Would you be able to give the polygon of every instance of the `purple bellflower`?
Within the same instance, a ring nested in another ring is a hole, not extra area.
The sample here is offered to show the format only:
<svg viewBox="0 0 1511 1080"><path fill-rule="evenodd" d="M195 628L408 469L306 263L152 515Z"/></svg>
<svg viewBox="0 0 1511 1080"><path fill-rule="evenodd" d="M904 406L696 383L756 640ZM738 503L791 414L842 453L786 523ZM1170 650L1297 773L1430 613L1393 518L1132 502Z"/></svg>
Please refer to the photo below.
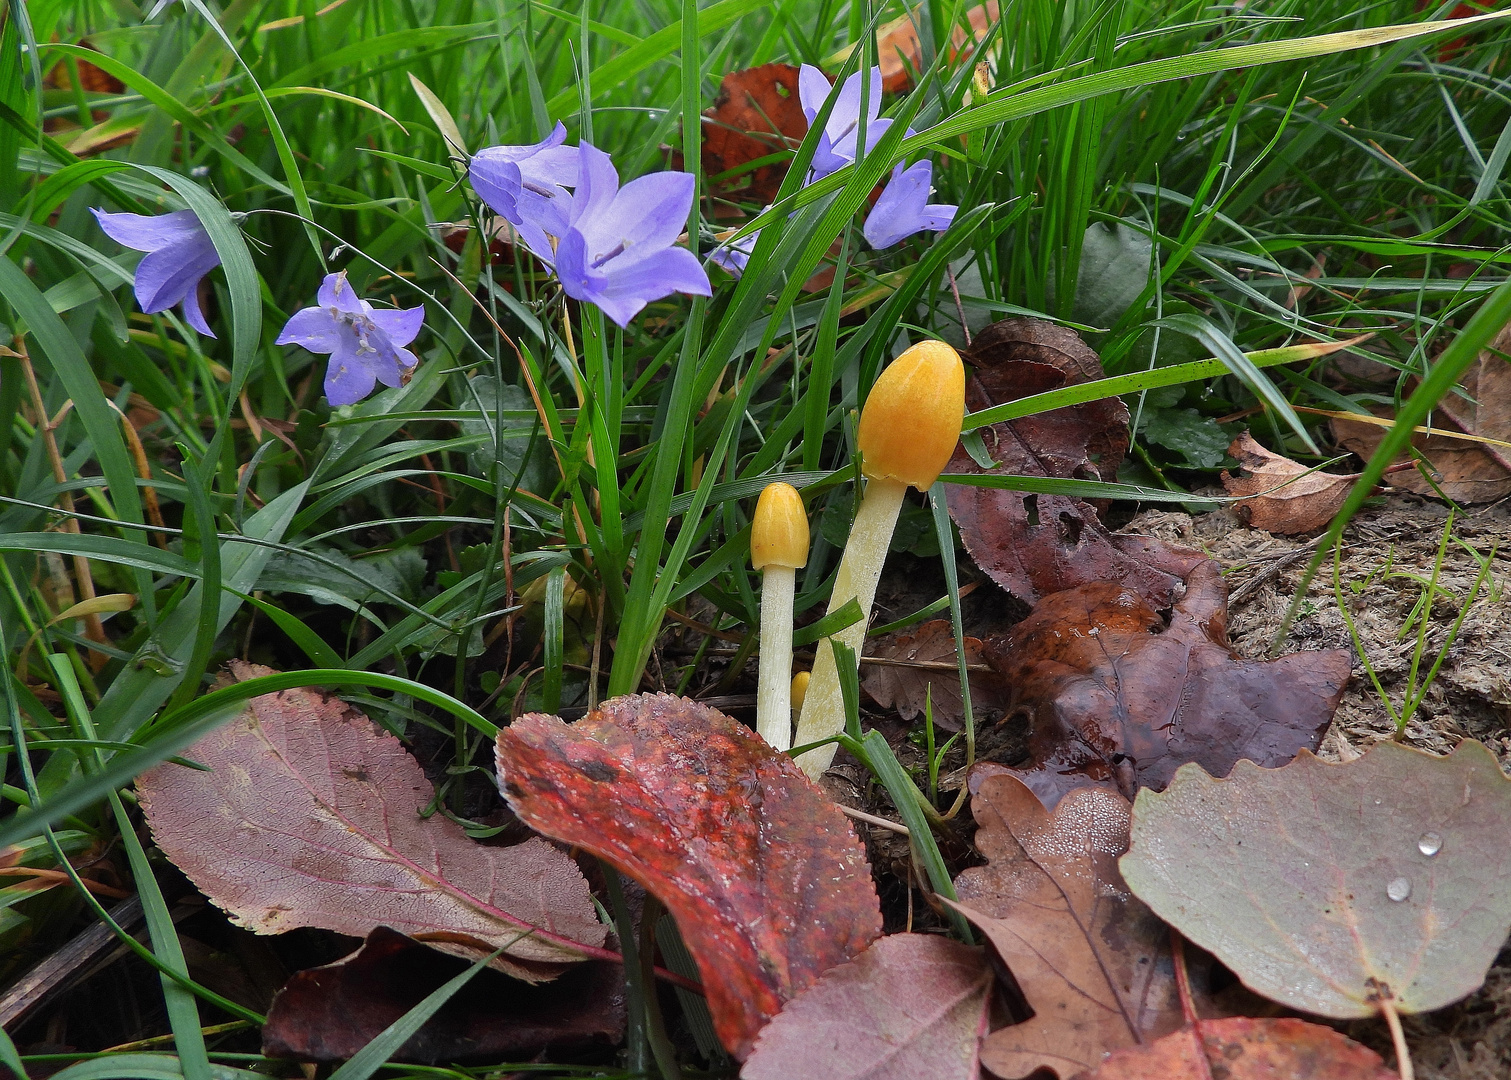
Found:
<svg viewBox="0 0 1511 1080"><path fill-rule="evenodd" d="M715 238L722 242L708 254L708 260L736 277L741 276L746 268L760 235L759 229L744 237L736 240L730 240L738 230L732 229L717 234ZM762 212L770 209L769 204Z"/></svg>
<svg viewBox="0 0 1511 1080"><path fill-rule="evenodd" d="M877 200L863 227L863 236L872 247L878 249L890 246L915 233L926 230L938 232L946 230L954 219L958 208L954 205L928 203L932 182L932 163L923 159L907 169L899 162L890 181Z"/></svg>
<svg viewBox="0 0 1511 1080"><path fill-rule="evenodd" d="M622 328L649 302L677 292L708 296L713 293L706 273L692 252L673 245L688 221L694 190L694 176L681 172L658 172L637 178L621 189L618 174L609 155L586 143L579 145L580 165L576 189L570 200L566 229L557 235L556 251L534 249L537 256L551 261L567 295L596 305Z"/></svg>
<svg viewBox="0 0 1511 1080"><path fill-rule="evenodd" d="M566 129L559 121L548 138L532 145L491 147L480 150L470 161L469 178L478 195L492 210L515 226L532 250L550 252L549 236L562 236L567 230L567 207L570 197L564 189L578 183L579 157L577 148L562 145L567 137Z"/></svg>
<svg viewBox="0 0 1511 1080"><path fill-rule="evenodd" d="M331 354L323 389L332 406L355 404L371 393L377 381L394 388L402 385L404 374L418 365L418 358L406 348L421 329L424 313L423 305L407 309L376 309L356 295L344 272L326 275L317 295L317 304L294 313L274 343L278 345L296 344L311 352Z"/></svg>
<svg viewBox="0 0 1511 1080"><path fill-rule="evenodd" d="M194 210L183 210L156 216L125 213L109 213L91 209L101 228L112 239L126 247L149 253L138 262L135 274L134 292L142 311L149 314L159 312L181 303L185 322L200 334L215 338L200 309L197 292L200 280L222 261Z"/></svg>
<svg viewBox="0 0 1511 1080"><path fill-rule="evenodd" d="M813 182L855 161L857 157L862 95L861 73L857 72L849 77L841 87L814 152L808 182ZM827 79L817 67L802 65L799 75L799 95L801 105L810 125L833 90ZM870 71L870 84L866 112L865 152L869 152L891 125L892 120L879 118L882 94L882 78L879 66Z"/></svg>

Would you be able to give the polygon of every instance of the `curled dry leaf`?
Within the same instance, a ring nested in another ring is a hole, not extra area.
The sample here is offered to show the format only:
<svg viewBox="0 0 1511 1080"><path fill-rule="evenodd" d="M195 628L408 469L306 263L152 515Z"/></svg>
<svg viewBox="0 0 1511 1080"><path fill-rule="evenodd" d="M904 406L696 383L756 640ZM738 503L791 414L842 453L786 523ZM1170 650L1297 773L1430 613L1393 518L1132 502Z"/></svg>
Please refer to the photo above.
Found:
<svg viewBox="0 0 1511 1080"><path fill-rule="evenodd" d="M1266 449L1245 432L1229 446L1228 453L1238 460L1248 476L1234 476L1225 471L1221 474L1222 484L1230 495L1245 497L1237 506L1252 527L1284 535L1308 532L1328 525L1348 495L1356 476L1310 471L1306 466Z"/></svg>
<svg viewBox="0 0 1511 1080"><path fill-rule="evenodd" d="M1241 761L1227 780L1215 780L1193 765L1181 768L1166 793L1141 792L1135 808L1132 847L1120 865L1135 893L1191 940L1213 952L1253 991L1292 1007L1335 1018L1368 1016L1387 994L1402 1013L1438 1009L1476 990L1511 929L1511 786L1484 745L1467 740L1445 759L1386 741L1348 764L1327 764L1306 753L1285 768L1266 770Z"/></svg>
<svg viewBox="0 0 1511 1080"><path fill-rule="evenodd" d="M582 874L566 855L538 838L510 848L480 845L444 816L420 816L435 796L419 765L394 737L378 730L364 714L335 698L301 687L252 698L241 716L204 737L185 753L210 771L164 763L137 779L138 795L157 844L194 884L239 924L264 935L310 925L362 938L381 924L424 938L436 948L472 959L504 946L494 967L534 981L559 973L561 964L584 959L573 943L598 947L605 939ZM233 661L230 669L238 681L274 673L268 668Z"/></svg>
<svg viewBox="0 0 1511 1080"><path fill-rule="evenodd" d="M1035 1017L992 1033L982 1042L981 1063L1002 1078L1024 1077L1042 1066L1064 1078L1096 1065L1109 1051L1143 1042L1182 1026L1166 927L1139 901L1130 896L1116 865L1128 845L1129 803L1117 793L1088 787L1071 793L1050 813L1026 786L1011 776L987 777L973 797L972 809L979 826L975 842L989 864L965 870L955 881L960 911L985 932L1017 981Z"/></svg>
<svg viewBox="0 0 1511 1080"><path fill-rule="evenodd" d="M1078 1080L1203 1080L1207 1077L1240 1080L1400 1080L1397 1073L1385 1067L1380 1055L1330 1028L1290 1018L1270 1019L1235 1017L1201 1022L1200 1032L1208 1067L1203 1071L1195 1035L1188 1027L1149 1044L1117 1051L1099 1067L1082 1075Z"/></svg>
<svg viewBox="0 0 1511 1080"><path fill-rule="evenodd" d="M786 1004L760 1035L754 1050L740 1072L743 1080L974 1080L978 1075L978 1043L987 1026L995 975L984 951L934 936L901 934L883 937L855 959L828 972L816 984Z"/></svg>
<svg viewBox="0 0 1511 1080"><path fill-rule="evenodd" d="M931 705L934 724L949 731L960 731L963 721L963 706L957 674L951 671L886 664L870 664L863 667L862 687L882 708L894 708L903 720L910 722L924 715L926 701ZM867 652L869 658L955 664L956 656L952 625L948 620L930 620L909 633L892 634L878 640ZM971 672L970 679L974 711L1001 710L1005 689L993 672ZM964 638L967 664L982 663L982 641L973 637Z"/></svg>
<svg viewBox="0 0 1511 1080"><path fill-rule="evenodd" d="M1295 653L1272 660L1245 660L1234 655L1226 642L1226 588L1214 563L1205 559L1190 575L1184 597L1173 607L1168 627L1157 611L1129 588L1110 583L1086 585L1045 598L1006 637L987 642L988 661L1009 683L1009 712L1027 716L1031 722L1030 765L990 769L1018 776L1050 806L1070 789L1092 783L1114 788L1130 799L1139 788L1163 789L1181 764L1193 761L1221 776L1243 757L1271 767L1289 762L1302 749L1316 749L1340 700L1350 669L1350 653L1343 649Z"/></svg>
<svg viewBox="0 0 1511 1080"><path fill-rule="evenodd" d="M599 855L642 884L673 916L698 966L717 1033L731 1053L743 1060L756 1034L786 1001L814 984L822 973L863 951L881 932L880 908L863 849L846 817L810 783L788 756L777 752L753 732L712 708L665 693L614 698L574 725L540 713L524 716L499 734L496 750L501 789L518 815L536 830Z"/></svg>
<svg viewBox="0 0 1511 1080"><path fill-rule="evenodd" d="M431 1064L471 1059L527 1060L546 1051L562 1054L615 1045L622 1037L625 1020L623 968L607 962L591 961L574 967L548 986L533 986L492 971L480 972L393 1055L395 1060ZM466 961L444 955L386 927L377 927L357 951L335 963L295 973L275 998L262 1031L264 1055L304 1062L347 1060L431 993L465 969Z"/></svg>
<svg viewBox="0 0 1511 1080"><path fill-rule="evenodd" d="M1091 503L1071 497L951 484L946 489L949 510L974 561L998 584L1030 605L1049 594L1091 582L1117 580L1163 609L1179 594L1181 581L1204 556L1150 538L1108 533ZM997 423L981 430L984 446L995 467L983 470L961 446L946 469L953 473L997 473L1113 482L1129 444L1127 407L1115 397ZM1043 320L1015 317L992 324L978 335L966 355L975 372L967 387L967 405L974 411L1104 376L1098 358L1073 331Z"/></svg>
<svg viewBox="0 0 1511 1080"><path fill-rule="evenodd" d="M809 128L798 94L798 67L781 63L771 63L725 75L714 107L705 113L701 156L704 173L711 178L776 153L797 147ZM733 197L763 205L773 201L788 169L786 160L765 164L718 183L719 190Z"/></svg>

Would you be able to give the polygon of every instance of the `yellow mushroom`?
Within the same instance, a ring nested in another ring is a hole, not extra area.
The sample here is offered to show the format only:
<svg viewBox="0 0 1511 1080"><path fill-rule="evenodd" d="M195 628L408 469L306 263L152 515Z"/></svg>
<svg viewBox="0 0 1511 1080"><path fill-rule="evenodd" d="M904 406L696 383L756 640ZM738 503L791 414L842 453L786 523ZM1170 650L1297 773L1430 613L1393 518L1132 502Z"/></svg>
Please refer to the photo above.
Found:
<svg viewBox="0 0 1511 1080"><path fill-rule="evenodd" d="M778 481L763 488L753 518L751 536L752 567L763 572L757 707L757 730L776 750L785 752L791 747L792 722L790 701L795 570L806 565L809 547L809 526L803 502L795 487Z"/></svg>
<svg viewBox="0 0 1511 1080"><path fill-rule="evenodd" d="M910 347L882 372L871 391L859 421L858 440L867 485L839 566L828 609L832 613L854 598L866 617L835 636L860 655L877 585L907 487L926 491L939 476L958 444L964 413L964 368L958 353L944 342L925 341ZM802 745L831 737L844 729L844 706L832 649L821 641L799 720L795 743ZM815 781L831 763L836 748L831 744L799 756L798 763Z"/></svg>

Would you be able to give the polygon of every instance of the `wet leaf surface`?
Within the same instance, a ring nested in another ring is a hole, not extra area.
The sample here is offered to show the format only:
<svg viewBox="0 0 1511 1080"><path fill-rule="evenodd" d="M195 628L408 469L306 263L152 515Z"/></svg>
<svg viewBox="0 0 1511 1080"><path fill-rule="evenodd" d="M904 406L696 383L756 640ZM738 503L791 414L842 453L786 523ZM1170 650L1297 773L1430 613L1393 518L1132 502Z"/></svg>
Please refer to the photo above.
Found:
<svg viewBox="0 0 1511 1080"><path fill-rule="evenodd" d="M1136 894L1187 937L1216 954L1250 989L1291 1007L1338 1018L1372 1015L1379 997L1388 993L1402 1012L1428 1011L1455 1001L1477 989L1511 928L1511 785L1483 744L1467 740L1444 759L1386 741L1348 764L1327 764L1306 753L1282 769L1265 770L1242 761L1227 780L1215 780L1192 765L1180 770L1166 793L1142 792L1135 807L1132 850L1122 860L1122 870Z"/></svg>
<svg viewBox="0 0 1511 1080"><path fill-rule="evenodd" d="M798 95L798 68L789 64L771 63L725 75L713 108L706 115L701 153L704 173L711 178L773 154L797 147L809 128ZM788 167L786 159L758 166L737 176L714 182L718 189L730 197L764 205L774 200Z"/></svg>
<svg viewBox="0 0 1511 1080"><path fill-rule="evenodd" d="M626 1019L621 966L593 960L575 967L547 986L532 985L492 971L481 972L461 993L455 995L395 1054L395 1060L431 1064L479 1058L526 1060L544 1052L559 1057L619 1043ZM275 998L263 1030L263 1054L272 1057L319 1062L345 1060L468 965L385 927L377 927L358 951L335 963L295 973Z"/></svg>
<svg viewBox="0 0 1511 1080"><path fill-rule="evenodd" d="M1355 477L1325 472L1309 472L1308 467L1266 449L1245 432L1228 447L1228 453L1239 461L1246 475L1232 475L1225 470L1220 476L1228 495L1248 497L1237 505L1238 513L1254 528L1285 535L1309 532L1328 525L1351 490Z"/></svg>
<svg viewBox="0 0 1511 1080"><path fill-rule="evenodd" d="M1049 594L1092 582L1119 581L1158 607L1166 607L1179 593L1181 580L1203 556L1150 538L1109 533L1090 502L1063 496L951 485L946 487L949 510L974 561L997 583L1030 605ZM963 447L957 450L946 472L998 473L1113 482L1128 447L1128 410L1119 398L1109 398L995 424L980 431L994 468L981 469ZM1013 318L990 325L977 336L965 357L975 371L967 387L967 406L972 411L1103 377L1099 359L1072 330L1039 319Z"/></svg>
<svg viewBox="0 0 1511 1080"><path fill-rule="evenodd" d="M1065 1078L1098 1064L1107 1052L1165 1034L1182 1026L1166 927L1125 887L1116 862L1128 845L1129 803L1115 792L1090 787L1070 793L1051 813L1025 785L1011 776L987 777L971 801L979 827L975 841L988 865L964 870L955 881L961 911L986 934L1012 972L1035 1017L992 1033L982 1042L982 1064L1002 1078L1024 1077L1042 1066Z"/></svg>
<svg viewBox="0 0 1511 1080"><path fill-rule="evenodd" d="M165 763L137 779L139 798L158 846L202 891L240 925L266 935L309 925L363 938L379 924L431 938L435 948L470 958L506 947L494 966L525 978L551 977L581 955L566 948L570 941L599 947L605 939L582 874L567 856L538 838L510 848L480 845L444 816L420 817L434 794L418 763L392 736L380 731L360 711L311 689L294 689L252 698L243 714L190 747L185 756L210 767L208 772ZM234 661L230 670L240 680L273 673L269 669Z"/></svg>
<svg viewBox="0 0 1511 1080"><path fill-rule="evenodd" d="M1194 1035L1188 1027L1145 1046L1120 1050L1097 1068L1080 1076L1077 1080L1205 1080L1209 1076L1229 1080L1399 1080L1397 1072L1385 1067L1380 1055L1327 1027L1290 1018L1266 1019L1237 1017L1201 1022L1201 1035L1209 1068L1203 1072Z"/></svg>
<svg viewBox="0 0 1511 1080"><path fill-rule="evenodd" d="M862 667L862 687L880 707L895 709L903 720L911 722L923 716L926 702L931 702L934 724L950 732L962 730L963 708L958 676L952 672L930 668L869 664ZM948 620L930 620L911 632L888 635L867 646L867 656L892 660L956 664L956 654L952 626ZM974 713L979 717L983 710L1001 711L1006 690L993 672L971 672L970 677ZM983 663L982 641L968 636L964 640L967 664Z"/></svg>
<svg viewBox="0 0 1511 1080"><path fill-rule="evenodd" d="M995 977L984 951L932 935L898 934L882 938L855 959L828 972L818 983L790 1002L762 1032L740 1075L746 1080L975 1080L979 1037L986 1029Z"/></svg>
<svg viewBox="0 0 1511 1080"><path fill-rule="evenodd" d="M1130 587L1109 583L1088 584L1047 597L1006 636L987 642L988 661L1010 685L1009 715L1026 715L1031 722L1030 763L1016 768L989 767L1018 776L1049 805L1075 787L1098 783L1131 798L1139 788L1163 789L1182 763L1194 761L1215 775L1225 775L1240 758L1275 767L1291 760L1302 749L1316 749L1338 704L1350 671L1350 653L1342 649L1295 653L1272 660L1243 660L1231 653L1226 636L1226 590L1214 562L1203 560L1189 577L1185 596L1173 607L1169 623Z"/></svg>
<svg viewBox="0 0 1511 1080"><path fill-rule="evenodd" d="M614 698L574 725L539 713L522 717L498 735L497 754L501 788L518 815L536 830L599 855L639 882L668 908L698 966L719 1037L738 1059L748 1055L755 1035L786 1001L814 984L822 973L862 952L881 931L881 914L865 853L846 817L809 782L788 756L777 753L753 732L712 708L665 693Z"/></svg>

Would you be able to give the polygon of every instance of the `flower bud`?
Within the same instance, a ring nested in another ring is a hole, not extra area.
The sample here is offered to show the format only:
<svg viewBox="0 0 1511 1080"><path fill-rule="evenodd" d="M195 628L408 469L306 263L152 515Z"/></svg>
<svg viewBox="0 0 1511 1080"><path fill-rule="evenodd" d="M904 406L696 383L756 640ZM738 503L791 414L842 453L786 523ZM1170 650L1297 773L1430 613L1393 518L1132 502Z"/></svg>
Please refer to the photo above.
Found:
<svg viewBox="0 0 1511 1080"><path fill-rule="evenodd" d="M783 482L774 482L764 488L759 498L752 524L751 539L751 561L754 569L761 570L768 566L799 568L806 564L809 550L809 525L801 497L795 488Z"/></svg>
<svg viewBox="0 0 1511 1080"><path fill-rule="evenodd" d="M946 466L959 440L964 413L964 369L960 356L950 345L939 341L922 341L907 349L880 374L868 397L859 422L858 439L864 474L871 479L889 478L926 492Z"/></svg>

